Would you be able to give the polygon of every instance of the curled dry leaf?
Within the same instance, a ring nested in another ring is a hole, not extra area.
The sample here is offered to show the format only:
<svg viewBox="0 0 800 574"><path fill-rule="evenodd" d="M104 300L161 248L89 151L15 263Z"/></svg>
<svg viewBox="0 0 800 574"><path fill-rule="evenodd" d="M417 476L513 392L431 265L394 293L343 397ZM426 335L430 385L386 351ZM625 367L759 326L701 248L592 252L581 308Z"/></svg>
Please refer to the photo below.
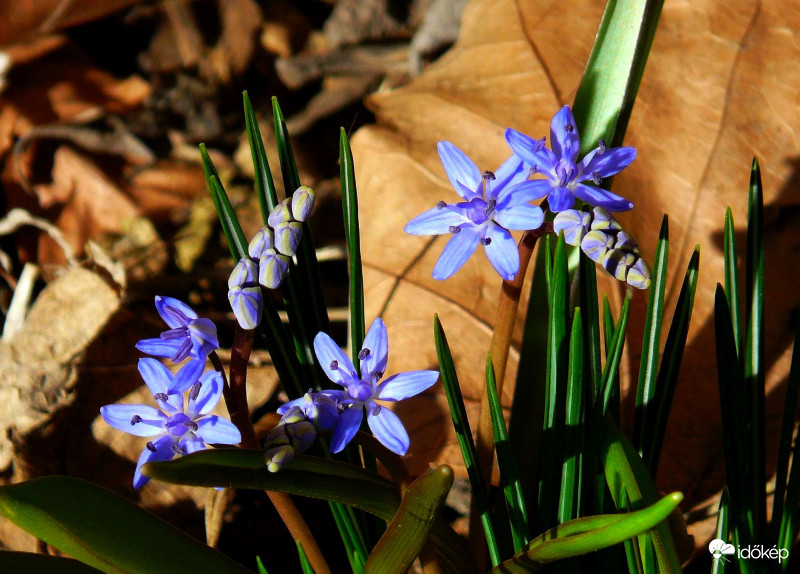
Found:
<svg viewBox="0 0 800 574"><path fill-rule="evenodd" d="M670 214L671 240L667 319L671 315L693 245L702 244L701 271L693 322L657 482L665 491L682 490L693 505L719 490L723 483L722 440L714 354L712 306L714 285L722 280L721 231L725 206L730 205L740 229L744 227L750 160L757 153L763 169L766 209L767 283L768 443L775 446L786 374L791 336L789 311L799 303L795 286L800 280L798 266L786 265L799 249L797 195L800 118L796 94L800 88L800 48L788 30L800 24L800 9L791 2L760 3L705 0L689 4L666 4L625 142L639 149L637 161L614 181L616 192L635 201L635 212L619 217L639 240L645 255L652 258L662 214ZM431 280L431 270L446 240L406 236L402 225L440 200L455 198L436 154L436 141L448 139L464 150L483 169L494 169L510 154L502 135L508 125L537 138L548 134L550 117L560 106L572 102L599 23L602 5L586 0L557 3L474 0L465 10L460 38L455 47L406 87L369 98L379 125L362 129L353 139L359 190L368 310L373 316L382 313L393 341L393 357L412 363L401 368L430 368L435 362L431 330L432 312L439 312L450 339L466 399L477 401L500 282L483 256L473 257L460 272L444 283ZM412 438L412 444L423 444L429 459L459 465L451 428L442 448L431 447L427 431ZM628 339L630 345L640 345L645 297L636 299ZM404 413L409 428L423 429L433 415L421 408ZM625 379L638 372L639 347L630 346ZM516 365L512 357L505 388L511 391ZM697 527L697 543L702 544L711 531Z"/></svg>

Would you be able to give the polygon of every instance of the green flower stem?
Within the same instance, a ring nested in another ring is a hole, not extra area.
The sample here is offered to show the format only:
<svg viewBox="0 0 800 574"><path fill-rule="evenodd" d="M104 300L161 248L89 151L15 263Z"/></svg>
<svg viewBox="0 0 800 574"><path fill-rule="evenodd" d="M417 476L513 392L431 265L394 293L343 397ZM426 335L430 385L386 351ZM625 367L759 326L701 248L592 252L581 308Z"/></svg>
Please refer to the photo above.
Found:
<svg viewBox="0 0 800 574"><path fill-rule="evenodd" d="M243 329L237 325L231 352L230 369L230 385L226 378L224 369L216 352L212 352L209 356L214 367L223 377L223 394L231 420L241 432L243 448L261 449L251 421L247 400L246 378L249 360L252 349L254 331ZM265 491L292 536L303 548L310 563L317 574L331 574L331 571L313 534L289 495L281 492Z"/></svg>
<svg viewBox="0 0 800 574"><path fill-rule="evenodd" d="M496 320L490 347L490 353L496 378L497 395L501 398L512 334L518 310L520 297L527 267L538 238L553 231L552 223L546 222L538 229L525 232L519 244L520 266L516 277L510 281L503 281L498 301ZM476 444L477 458L487 488L490 482L494 448L491 412L488 397L485 393L482 397Z"/></svg>

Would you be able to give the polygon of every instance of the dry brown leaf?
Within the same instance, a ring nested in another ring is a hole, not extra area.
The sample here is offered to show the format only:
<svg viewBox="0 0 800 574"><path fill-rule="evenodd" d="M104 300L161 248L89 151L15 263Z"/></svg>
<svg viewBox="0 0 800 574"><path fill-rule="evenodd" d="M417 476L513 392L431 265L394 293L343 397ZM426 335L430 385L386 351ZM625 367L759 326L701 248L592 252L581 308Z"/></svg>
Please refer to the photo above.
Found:
<svg viewBox="0 0 800 574"><path fill-rule="evenodd" d="M790 311L798 305L797 281L797 266L785 266L798 252L798 141L800 137L800 48L791 31L800 25L800 7L788 1L775 3L707 1L667 3L625 141L640 151L634 164L614 180L615 191L635 201L636 210L619 218L641 242L645 256L652 257L662 214L670 213L671 233L669 318L694 244L702 244L701 270L693 324L658 478L661 489L685 491L689 505L698 503L721 488L724 475L711 310L715 284L722 279L721 230L725 206L730 204L739 227L744 225L750 160L757 153L763 165L767 226L767 282L768 440L774 445L783 389L776 390L787 374ZM602 4L584 0L557 3L474 0L465 10L460 38L455 47L407 87L373 96L369 101L379 125L360 130L353 139L360 198L363 254L368 305L372 316L382 313L392 336L392 357L413 368L434 365L431 320L434 311L442 315L466 397L477 398L500 281L482 254L474 256L455 277L442 283L431 280L431 272L446 240L405 236L402 225L441 199L455 199L436 152L436 141L448 139L464 150L483 169L495 169L509 154L502 132L508 125L538 138L548 133L550 116L562 105L572 102L600 19ZM629 333L629 372L637 373L645 296L637 295ZM451 428L441 451L427 443L425 455L432 460L459 463ZM422 409L409 409L405 419L410 428L423 428L433 416ZM510 364L505 389L510 389L517 365ZM425 433L411 443L430 442ZM697 530L699 544L708 532Z"/></svg>

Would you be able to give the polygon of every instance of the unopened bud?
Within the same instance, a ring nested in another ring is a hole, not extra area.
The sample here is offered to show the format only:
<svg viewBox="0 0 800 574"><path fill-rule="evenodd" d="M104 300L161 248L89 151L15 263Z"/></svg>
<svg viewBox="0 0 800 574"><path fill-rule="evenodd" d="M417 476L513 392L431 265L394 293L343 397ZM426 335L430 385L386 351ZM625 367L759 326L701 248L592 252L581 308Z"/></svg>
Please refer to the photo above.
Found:
<svg viewBox="0 0 800 574"><path fill-rule="evenodd" d="M255 329L260 324L263 307L263 298L260 286L256 285L251 287L242 287L234 285L228 292L228 298L235 317L240 326L244 329L249 330Z"/></svg>
<svg viewBox="0 0 800 574"><path fill-rule="evenodd" d="M298 222L292 221L279 223L274 229L274 239L276 251L286 256L291 257L295 254L299 245L302 235L302 225Z"/></svg>
<svg viewBox="0 0 800 574"><path fill-rule="evenodd" d="M311 188L307 186L301 186L293 193L291 201L291 212L293 217L296 221L303 222L307 220L312 211L315 200L315 191Z"/></svg>
<svg viewBox="0 0 800 574"><path fill-rule="evenodd" d="M265 226L260 229L255 235L248 246L248 253L253 259L258 260L266 249L273 248L273 233L271 229Z"/></svg>
<svg viewBox="0 0 800 574"><path fill-rule="evenodd" d="M593 220L591 224L591 230L602 230L614 232L622 230L620 223L604 208L600 207L595 207L593 210Z"/></svg>
<svg viewBox="0 0 800 574"><path fill-rule="evenodd" d="M266 452L264 457L265 463L269 472L273 473L277 472L288 464L292 459L294 455L294 451L291 446L287 445L277 447L268 449Z"/></svg>
<svg viewBox="0 0 800 574"><path fill-rule="evenodd" d="M268 217L268 223L274 230L278 224L292 220L292 213L290 208L291 202L291 198L286 198L274 208Z"/></svg>
<svg viewBox="0 0 800 574"><path fill-rule="evenodd" d="M612 247L615 239L613 235L607 234L599 230L591 230L586 234L581 242L581 249L588 257L597 263L601 263L606 254Z"/></svg>
<svg viewBox="0 0 800 574"><path fill-rule="evenodd" d="M553 223L553 228L556 233L563 232L566 243L573 246L579 246L584 237L588 231L591 219L591 214L582 210L569 209L558 213L555 217Z"/></svg>
<svg viewBox="0 0 800 574"><path fill-rule="evenodd" d="M266 249L259 262L259 283L265 287L271 289L277 289L282 283L288 270L289 258L284 255L279 254L273 249Z"/></svg>
<svg viewBox="0 0 800 574"><path fill-rule="evenodd" d="M651 271L644 259L639 258L629 270L626 279L627 284L638 289L647 289L651 283Z"/></svg>
<svg viewBox="0 0 800 574"><path fill-rule="evenodd" d="M228 285L229 289L236 287L250 286L256 284L258 280L258 266L252 259L245 257L236 264L228 280Z"/></svg>

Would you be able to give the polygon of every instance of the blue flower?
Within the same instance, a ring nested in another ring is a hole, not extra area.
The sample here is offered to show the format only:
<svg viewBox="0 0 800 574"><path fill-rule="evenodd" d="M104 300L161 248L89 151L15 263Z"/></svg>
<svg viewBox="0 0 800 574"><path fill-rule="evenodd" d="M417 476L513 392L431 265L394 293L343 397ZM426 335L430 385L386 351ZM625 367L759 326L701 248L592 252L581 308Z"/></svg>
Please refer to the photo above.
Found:
<svg viewBox="0 0 800 574"><path fill-rule="evenodd" d="M155 296L155 303L157 311L170 329L161 333L159 338L144 339L137 342L136 348L145 353L159 357L170 358L174 363L179 363L188 357L205 360L209 353L219 348L215 324L209 319L201 318L186 304L176 299L169 297Z"/></svg>
<svg viewBox="0 0 800 574"><path fill-rule="evenodd" d="M543 197L550 191L539 188L536 181L527 181L528 171L520 159L512 156L494 173L487 171L482 174L473 162L451 142L439 142L437 148L443 165L453 187L464 201L454 204L441 203L411 220L403 230L412 235L438 235L448 233L453 235L445 247L433 271L433 277L438 280L447 279L460 269L480 243L484 246L486 254L496 271L506 280L513 280L519 269L518 246L508 230L527 230L539 228L543 221L543 212L538 206L530 205L529 201Z"/></svg>
<svg viewBox="0 0 800 574"><path fill-rule="evenodd" d="M149 462L170 460L176 455L182 455L204 449L207 444L238 444L241 440L240 432L231 422L215 415L208 415L217 405L222 395L223 383L221 375L216 370L203 373L204 361L192 360L187 362L174 377L168 368L155 359L145 358L139 360L139 372L160 408L144 405L113 404L102 407L100 411L103 418L113 428L137 436L150 438L138 461L133 481L134 488L139 489L150 480L141 473L142 465ZM188 402L185 403L183 393L188 390Z"/></svg>
<svg viewBox="0 0 800 574"><path fill-rule="evenodd" d="M540 173L548 179L534 181L541 197L548 195L548 204L551 212L559 212L572 208L576 197L591 205L603 207L610 211L624 211L633 208L632 202L606 190L581 183L590 180L598 186L604 178L617 174L636 158L636 149L631 147L606 148L602 139L599 146L577 162L580 145L579 135L574 118L569 106L565 106L553 116L551 124L551 150L546 148L544 139L536 140L508 127L505 138L517 157L529 166L531 173Z"/></svg>
<svg viewBox="0 0 800 574"><path fill-rule="evenodd" d="M409 447L409 438L398 416L390 410L377 404L376 400L395 402L418 394L434 385L440 376L437 371L425 370L396 374L379 383L385 371L388 357L388 339L385 325L381 319L376 319L369 328L359 355L360 373L345 354L327 334L321 332L315 337L314 346L316 357L329 379L346 389L342 391L325 391L325 395L335 400L343 408L332 434L330 449L332 453L339 452L349 443L360 427L365 409L367 413L367 422L374 436L387 448L399 455L404 455Z"/></svg>

